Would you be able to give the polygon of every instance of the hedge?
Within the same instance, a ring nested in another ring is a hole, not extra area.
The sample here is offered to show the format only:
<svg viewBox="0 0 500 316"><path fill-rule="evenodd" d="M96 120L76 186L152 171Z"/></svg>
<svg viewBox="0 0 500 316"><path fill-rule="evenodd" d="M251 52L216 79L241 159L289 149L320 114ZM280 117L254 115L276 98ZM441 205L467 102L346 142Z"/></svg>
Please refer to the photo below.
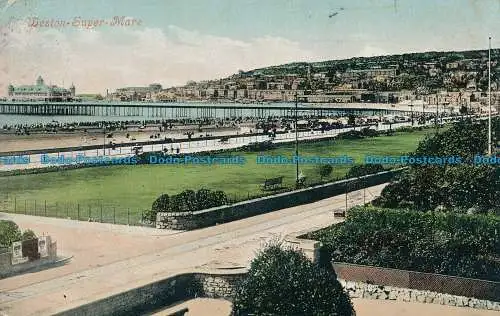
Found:
<svg viewBox="0 0 500 316"><path fill-rule="evenodd" d="M500 281L500 217L492 215L471 215L454 213L420 212L398 209L385 209L370 207L356 207L348 212L345 222L308 234L307 238L321 241L334 261L391 268L449 275L495 281Z"/></svg>

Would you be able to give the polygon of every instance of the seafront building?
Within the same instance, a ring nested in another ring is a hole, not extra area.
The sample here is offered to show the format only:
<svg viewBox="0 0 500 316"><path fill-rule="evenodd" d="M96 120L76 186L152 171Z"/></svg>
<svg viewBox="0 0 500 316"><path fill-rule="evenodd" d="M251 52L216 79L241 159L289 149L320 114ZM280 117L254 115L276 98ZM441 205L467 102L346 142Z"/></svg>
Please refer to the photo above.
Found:
<svg viewBox="0 0 500 316"><path fill-rule="evenodd" d="M35 85L25 85L15 86L11 84L8 87L8 99L14 101L47 101L54 102L73 101L75 97L75 86L72 84L68 89L54 85L49 85L45 84L44 80L40 75L36 81Z"/></svg>
<svg viewBox="0 0 500 316"><path fill-rule="evenodd" d="M162 86L157 83L153 83L146 87L126 87L117 89L114 93L108 95L108 99L115 101L154 101L154 96L162 91Z"/></svg>

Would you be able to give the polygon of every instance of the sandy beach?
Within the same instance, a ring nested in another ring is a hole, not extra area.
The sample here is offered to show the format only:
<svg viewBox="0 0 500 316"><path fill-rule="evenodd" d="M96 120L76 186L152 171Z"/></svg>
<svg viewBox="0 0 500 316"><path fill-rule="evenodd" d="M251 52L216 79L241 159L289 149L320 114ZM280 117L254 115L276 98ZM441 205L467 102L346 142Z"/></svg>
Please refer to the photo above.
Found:
<svg viewBox="0 0 500 316"><path fill-rule="evenodd" d="M166 138L179 139L187 139L186 132L194 132L193 137L205 136L207 133L216 136L220 136L248 132L249 128L244 127L230 128L227 127L223 128L204 128L201 133L195 128L190 128L170 130L166 132L160 132L158 128L147 128L140 130L136 128L125 131L106 132L106 136L103 132L93 131L85 132L81 131L61 133L41 133L26 135L17 135L10 133L0 133L0 152L25 151L29 150L42 149L65 147L72 147L96 145L108 144L112 142L116 144L128 143L133 144L140 142L153 141L161 140ZM159 134L159 138L151 138L151 135L156 135ZM106 137L111 133L113 137Z"/></svg>

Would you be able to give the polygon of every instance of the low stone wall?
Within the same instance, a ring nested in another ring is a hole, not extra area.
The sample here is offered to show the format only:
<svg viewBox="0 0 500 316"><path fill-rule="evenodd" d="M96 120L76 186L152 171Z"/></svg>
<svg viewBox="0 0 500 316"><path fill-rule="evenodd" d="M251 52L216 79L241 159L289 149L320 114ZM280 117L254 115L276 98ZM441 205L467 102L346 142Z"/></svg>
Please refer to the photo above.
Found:
<svg viewBox="0 0 500 316"><path fill-rule="evenodd" d="M388 286L368 284L361 282L348 281L340 279L340 282L348 294L352 298L363 298L385 300L393 300L407 302L412 302L429 303L453 306L462 307L469 307L473 308L500 311L500 302L496 302L492 301L453 295L429 291L411 289Z"/></svg>
<svg viewBox="0 0 500 316"><path fill-rule="evenodd" d="M181 274L121 293L55 314L59 316L100 315L138 315L183 301L199 297L222 298L230 300L233 296L237 286L247 273L247 269L240 269L219 273L207 273L197 272Z"/></svg>
<svg viewBox="0 0 500 316"><path fill-rule="evenodd" d="M238 270L240 271L233 274L202 274L200 273L195 275L195 279L197 280L201 287L201 291L200 293L202 297L215 298L222 298L227 300L231 300L235 296L238 285L246 276L246 270Z"/></svg>
<svg viewBox="0 0 500 316"><path fill-rule="evenodd" d="M478 299L487 300L500 301L500 282L496 282L484 280L421 272L360 265L341 263L332 263L338 278L346 280L395 287L434 292L466 297L473 297Z"/></svg>
<svg viewBox="0 0 500 316"><path fill-rule="evenodd" d="M163 229L186 230L191 230L215 225L262 214L282 209L314 202L337 195L388 182L395 176L401 173L405 169L397 169L357 178L344 180L308 188L292 191L224 206L188 213L177 213L161 212L157 213L157 217L156 228Z"/></svg>
<svg viewBox="0 0 500 316"><path fill-rule="evenodd" d="M184 273L121 293L117 294L55 314L59 316L100 315L138 315L146 313L197 297L220 298L232 301L239 283L243 281L248 271L247 269L238 269L225 271ZM500 303L491 301L421 290L369 284L361 282L347 281L338 279L351 298L364 298L386 300L395 300L407 302L415 302L430 303L453 306L500 311Z"/></svg>

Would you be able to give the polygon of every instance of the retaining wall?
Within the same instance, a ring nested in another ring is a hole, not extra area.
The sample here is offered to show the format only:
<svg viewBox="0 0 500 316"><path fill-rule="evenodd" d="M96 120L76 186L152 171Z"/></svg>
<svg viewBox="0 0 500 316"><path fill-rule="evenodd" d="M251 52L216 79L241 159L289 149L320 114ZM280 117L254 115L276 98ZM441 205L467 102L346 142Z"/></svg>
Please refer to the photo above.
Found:
<svg viewBox="0 0 500 316"><path fill-rule="evenodd" d="M348 294L352 298L362 298L386 300L394 300L408 302L430 303L444 305L462 307L468 307L478 309L483 309L500 311L500 302L493 301L448 294L429 291L395 287L369 284L361 282L347 281L340 279L340 282Z"/></svg>
<svg viewBox="0 0 500 316"><path fill-rule="evenodd" d="M496 282L484 280L420 272L369 266L358 265L343 263L332 263L338 278L350 281L387 286L417 290L429 291L437 293L446 293L452 295L464 297L472 297L477 299L497 301L500 302L500 282Z"/></svg>
<svg viewBox="0 0 500 316"><path fill-rule="evenodd" d="M282 193L270 196L204 210L192 212L182 212L178 213L162 212L157 213L156 228L163 229L190 230L206 227L266 213L282 209L314 202L337 195L384 183L388 182L405 169L398 169L396 170L386 171L375 174L352 179L343 180L313 187Z"/></svg>
<svg viewBox="0 0 500 316"><path fill-rule="evenodd" d="M220 298L231 300L239 283L244 280L247 270L242 268L234 271L226 271L222 273L189 273L181 274L99 300L55 314L56 316L103 315L140 315L184 301L198 297ZM492 301L427 291L370 284L338 279L351 298L364 298L386 300L397 300L407 302L420 302L462 307L467 307L500 311L500 303Z"/></svg>
<svg viewBox="0 0 500 316"><path fill-rule="evenodd" d="M231 299L239 282L243 279L247 272L246 268L222 273L187 273L178 275L121 293L55 314L56 316L103 315L137 315L197 297L205 297Z"/></svg>

